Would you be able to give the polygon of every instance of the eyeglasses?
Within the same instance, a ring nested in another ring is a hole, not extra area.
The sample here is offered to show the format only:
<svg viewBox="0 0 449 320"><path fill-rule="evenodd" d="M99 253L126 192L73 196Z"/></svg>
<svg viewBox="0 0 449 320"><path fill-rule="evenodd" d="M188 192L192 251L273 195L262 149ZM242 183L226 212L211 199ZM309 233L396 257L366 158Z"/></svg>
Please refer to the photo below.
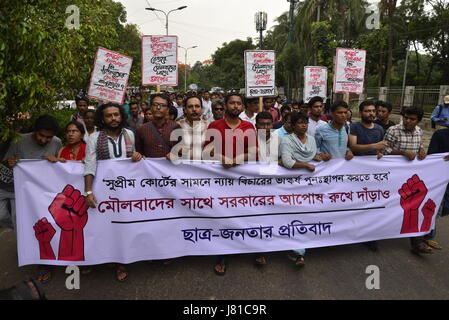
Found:
<svg viewBox="0 0 449 320"><path fill-rule="evenodd" d="M163 107L168 107L168 106L167 104L157 103L152 103L151 106L165 108Z"/></svg>
<svg viewBox="0 0 449 320"><path fill-rule="evenodd" d="M215 111L224 111L224 108L214 108Z"/></svg>

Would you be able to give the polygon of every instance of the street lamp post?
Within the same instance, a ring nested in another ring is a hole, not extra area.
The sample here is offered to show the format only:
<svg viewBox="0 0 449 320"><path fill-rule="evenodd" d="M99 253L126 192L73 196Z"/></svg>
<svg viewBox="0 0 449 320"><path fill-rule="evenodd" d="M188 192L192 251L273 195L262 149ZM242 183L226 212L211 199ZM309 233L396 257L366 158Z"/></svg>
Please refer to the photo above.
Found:
<svg viewBox="0 0 449 320"><path fill-rule="evenodd" d="M197 46L193 46L191 47L185 48L181 46L177 46L180 48L184 49L185 51L185 67L184 74L185 78L184 80L185 84L184 88L185 86L184 92L188 91L187 90L187 53L189 49L197 48Z"/></svg>
<svg viewBox="0 0 449 320"><path fill-rule="evenodd" d="M294 17L294 13L295 5L300 1L298 0L287 0L290 4L289 16L288 33L288 42L290 46L293 42L293 37ZM288 99L291 99L292 95L291 90L292 92L292 71L288 70L287 89L287 93L286 95Z"/></svg>
<svg viewBox="0 0 449 320"><path fill-rule="evenodd" d="M166 19L166 26L165 24L166 31L166 35L168 35L168 17L171 12L181 10L187 8L187 6L182 6L175 9L171 10L167 13L165 11L157 9L152 7L148 8L144 8L147 10L153 11L157 11L161 12L165 15Z"/></svg>

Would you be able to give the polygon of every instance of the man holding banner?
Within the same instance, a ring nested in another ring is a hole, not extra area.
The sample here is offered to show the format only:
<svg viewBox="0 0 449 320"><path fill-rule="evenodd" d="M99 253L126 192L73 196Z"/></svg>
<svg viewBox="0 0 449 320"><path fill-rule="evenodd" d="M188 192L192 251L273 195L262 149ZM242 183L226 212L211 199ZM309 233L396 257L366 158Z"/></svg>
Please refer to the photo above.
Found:
<svg viewBox="0 0 449 320"><path fill-rule="evenodd" d="M423 147L422 142L423 131L417 125L423 119L424 111L420 108L412 106L404 109L403 122L397 125L390 127L387 131L384 138L389 145L385 150L385 154L398 155L402 155L412 162L417 156L418 160L426 159L426 152ZM405 219L400 233L410 233L414 231L414 221L417 220L417 208L414 207L414 203L407 202L410 193L424 194L420 188L419 184L412 181L405 184L401 190L401 205L409 219ZM413 253L418 254L423 253L425 254L432 253L432 248L425 243L423 237L412 237L410 239Z"/></svg>
<svg viewBox="0 0 449 320"><path fill-rule="evenodd" d="M225 98L225 115L223 119L214 121L209 124L208 130L215 129L221 140L219 141L215 140L216 135L212 136L206 142L206 146L213 142L213 149L214 157L220 156L223 167L229 169L245 162L251 159L255 161L257 152L256 141L256 132L254 126L248 121L241 120L239 116L243 110L244 104L242 96L236 93L229 93ZM225 275L227 264L227 256L219 256L218 260L214 268L214 272L218 275Z"/></svg>
<svg viewBox="0 0 449 320"><path fill-rule="evenodd" d="M142 159L142 155L135 151L135 138L132 131L125 128L126 124L127 116L122 107L114 103L102 104L96 111L95 118L96 125L100 130L92 134L91 138L87 141L84 175L86 202L89 207L95 208L98 203L92 189L94 178L96 174L97 162L99 160L122 158L131 158L134 163ZM124 265L117 265L116 272L117 280L122 282L127 279L128 273Z"/></svg>

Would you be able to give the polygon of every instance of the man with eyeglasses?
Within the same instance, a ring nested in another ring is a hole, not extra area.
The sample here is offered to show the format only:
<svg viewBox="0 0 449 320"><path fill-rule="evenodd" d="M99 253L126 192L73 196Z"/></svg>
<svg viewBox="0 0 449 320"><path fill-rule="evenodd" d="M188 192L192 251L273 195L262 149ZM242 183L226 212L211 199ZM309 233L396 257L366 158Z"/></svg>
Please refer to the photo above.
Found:
<svg viewBox="0 0 449 320"><path fill-rule="evenodd" d="M171 148L176 144L176 141L170 141L171 132L180 127L175 121L167 120L167 116L171 103L169 97L165 94L159 93L151 96L150 99L150 108L153 118L152 120L145 123L138 128L136 138L136 150L144 156L150 158L156 158L165 157L169 160Z"/></svg>

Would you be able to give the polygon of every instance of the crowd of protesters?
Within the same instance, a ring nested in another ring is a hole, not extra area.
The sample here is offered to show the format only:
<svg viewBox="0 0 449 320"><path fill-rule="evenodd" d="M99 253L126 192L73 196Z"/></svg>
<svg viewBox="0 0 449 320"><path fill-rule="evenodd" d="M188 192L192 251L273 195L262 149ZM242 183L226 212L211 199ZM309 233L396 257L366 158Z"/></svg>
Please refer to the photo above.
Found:
<svg viewBox="0 0 449 320"><path fill-rule="evenodd" d="M415 107L404 107L401 123L396 124L390 120L392 106L389 102L366 100L359 105L360 122L352 122L350 108L344 100L326 104L321 97L314 97L307 103L285 102L279 97L264 97L261 106L258 98L246 99L235 91L226 94L203 92L185 93L158 93L150 95L148 103L140 94L131 95L124 105L109 103L100 104L95 109L89 108L90 100L86 97L76 98L77 114L68 119L63 140L56 136L60 123L51 115L43 115L36 120L32 132L23 134L18 142L0 144L0 155L3 160L0 169L0 225L16 229L15 204L12 169L20 159L46 159L52 162L72 160L84 162L85 201L89 207L95 208L98 203L92 188L95 177L98 159L130 158L134 162L147 158L165 158L172 161L201 159L205 154L218 161L227 169L249 161L274 162L290 170L307 170L313 172L316 166L311 161L328 161L333 158L341 158L350 161L353 157L366 156L375 156L379 159L386 155L401 155L410 160L423 160L427 154L449 152L449 128L437 130L432 137L428 151L423 148L423 132L418 125L424 114L422 109ZM411 238L411 249L415 254L429 253L442 247L435 241L435 229L428 236ZM297 266L305 266L305 248L299 248L287 254ZM225 274L228 261L228 256L219 256L213 271L220 276ZM444 125L449 122L445 108L433 115L437 124ZM120 281L126 280L128 273L126 265L116 265L116 278ZM41 266L38 279L45 283L51 279L51 268ZM449 208L449 191L446 192L440 211L447 215ZM266 257L261 253L254 258L257 265L267 264ZM225 138L226 132L231 130L236 136L231 145ZM373 252L378 250L377 241L365 243ZM207 130L217 130L221 135L207 135ZM244 141L243 147L235 145L237 140ZM173 140L173 133L177 130L181 133ZM85 266L82 273L88 273L92 270ZM252 134L258 139L255 143L249 138Z"/></svg>

